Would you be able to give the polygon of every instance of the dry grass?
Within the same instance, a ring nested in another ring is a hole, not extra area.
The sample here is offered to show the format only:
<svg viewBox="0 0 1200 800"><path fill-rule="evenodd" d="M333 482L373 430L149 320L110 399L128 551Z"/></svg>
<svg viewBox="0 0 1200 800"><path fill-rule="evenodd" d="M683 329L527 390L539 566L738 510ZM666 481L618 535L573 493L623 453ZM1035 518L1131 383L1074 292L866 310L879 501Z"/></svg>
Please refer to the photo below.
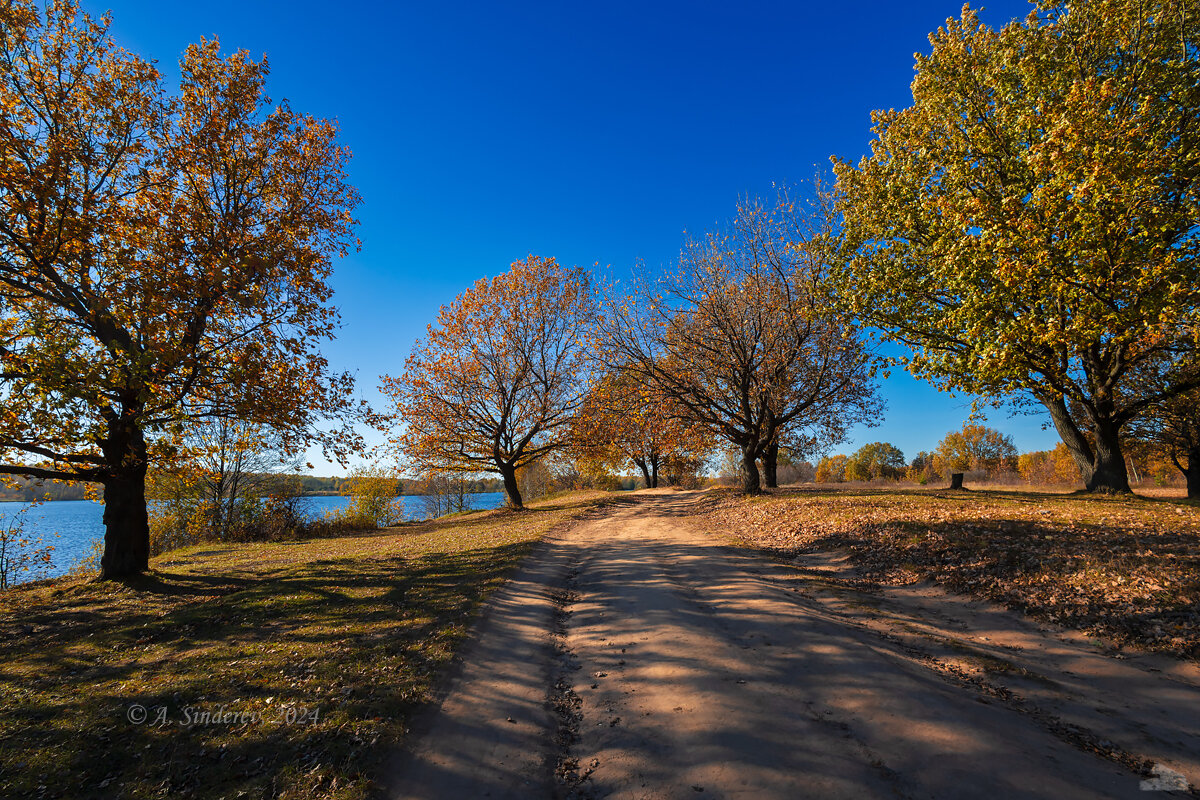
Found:
<svg viewBox="0 0 1200 800"><path fill-rule="evenodd" d="M956 492L899 487L819 488L782 490L768 497L746 499L726 493L714 498L710 515L745 543L790 557L806 551L841 549L850 551L865 583L900 584L931 578L951 589L1000 602L1034 616L1108 638L1118 645L1130 644L1192 658L1200 658L1200 506L1159 492L1157 497L1120 498L1046 492L992 490Z"/></svg>
<svg viewBox="0 0 1200 800"><path fill-rule="evenodd" d="M555 499L521 514L494 510L356 536L269 544L201 545L155 558L150 575L129 585L64 580L24 587L0 596L0 793L9 797L359 798L371 793L371 776L385 748L403 737L407 717L429 696L436 674L449 662L481 601L548 530L582 513L602 497L595 493ZM199 712L242 712L242 719L195 725ZM135 705L147 710L148 721L138 722ZM153 724L164 713L169 724Z"/></svg>

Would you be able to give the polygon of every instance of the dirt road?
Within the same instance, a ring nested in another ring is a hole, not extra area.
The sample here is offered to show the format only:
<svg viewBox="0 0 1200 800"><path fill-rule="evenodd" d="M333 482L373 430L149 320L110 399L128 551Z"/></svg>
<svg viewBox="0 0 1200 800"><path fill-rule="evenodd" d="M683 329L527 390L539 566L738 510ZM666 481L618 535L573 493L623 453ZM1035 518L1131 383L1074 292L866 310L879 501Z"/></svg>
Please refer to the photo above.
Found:
<svg viewBox="0 0 1200 800"><path fill-rule="evenodd" d="M922 586L868 593L848 587L851 568L836 554L815 554L788 566L728 544L723 532L707 532L688 516L695 493L643 493L593 516L545 543L489 606L441 703L415 730L409 750L398 757L387 782L396 798L803 798L1154 797L1200 785L1200 673L1194 666L1151 656L1114 657L1081 636L1041 628L1014 614Z"/></svg>

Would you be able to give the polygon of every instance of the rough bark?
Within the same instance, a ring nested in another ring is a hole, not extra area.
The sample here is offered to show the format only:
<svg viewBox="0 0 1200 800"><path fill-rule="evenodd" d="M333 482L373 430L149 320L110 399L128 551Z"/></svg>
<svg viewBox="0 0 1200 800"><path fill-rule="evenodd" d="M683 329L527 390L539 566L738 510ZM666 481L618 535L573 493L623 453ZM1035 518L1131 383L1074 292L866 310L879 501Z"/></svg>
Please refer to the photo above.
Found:
<svg viewBox="0 0 1200 800"><path fill-rule="evenodd" d="M647 464L645 460L636 458L635 457L634 462L642 472L645 485L648 488L654 488L654 482Z"/></svg>
<svg viewBox="0 0 1200 800"><path fill-rule="evenodd" d="M772 441L764 451L762 460L765 483L766 487L775 489L778 485L777 479L779 447L777 442Z"/></svg>
<svg viewBox="0 0 1200 800"><path fill-rule="evenodd" d="M104 552L101 561L101 579L105 580L129 578L148 569L149 547L149 529L145 492L147 456L144 434L131 418L123 417L114 423L108 437L101 446L109 465L104 485L105 506L103 516L105 529Z"/></svg>
<svg viewBox="0 0 1200 800"><path fill-rule="evenodd" d="M753 495L762 494L759 470L756 462L757 454L757 448L753 445L748 445L743 448L743 490L745 494Z"/></svg>
<svg viewBox="0 0 1200 800"><path fill-rule="evenodd" d="M650 488L658 488L659 484L659 460L657 456L653 456L650 462L651 466L650 479Z"/></svg>
<svg viewBox="0 0 1200 800"><path fill-rule="evenodd" d="M1188 499L1200 499L1200 445L1195 445L1188 450L1188 466L1184 473L1186 478L1187 492Z"/></svg>
<svg viewBox="0 0 1200 800"><path fill-rule="evenodd" d="M515 510L523 510L524 506L516 475L516 468L509 465L501 463L498 468L503 480L503 484L509 507Z"/></svg>
<svg viewBox="0 0 1200 800"><path fill-rule="evenodd" d="M1102 493L1131 493L1124 456L1121 450L1118 426L1110 424L1096 425L1094 433L1095 443L1093 450L1092 474L1084 480L1088 491Z"/></svg>
<svg viewBox="0 0 1200 800"><path fill-rule="evenodd" d="M1051 416L1059 435L1079 468L1082 481L1088 491L1100 493L1131 493L1124 459L1119 442L1120 424L1105 420L1094 425L1092 440L1081 431L1072 418L1065 402L1060 398L1043 401Z"/></svg>

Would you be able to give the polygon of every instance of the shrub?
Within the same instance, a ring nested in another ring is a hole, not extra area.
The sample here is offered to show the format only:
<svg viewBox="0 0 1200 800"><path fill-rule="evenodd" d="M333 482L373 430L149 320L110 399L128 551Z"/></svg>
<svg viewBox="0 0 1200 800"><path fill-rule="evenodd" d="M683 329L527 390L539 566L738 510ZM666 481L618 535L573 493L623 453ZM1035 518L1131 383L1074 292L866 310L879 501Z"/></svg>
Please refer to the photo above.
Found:
<svg viewBox="0 0 1200 800"><path fill-rule="evenodd" d="M941 477L935 466L935 455L926 451L921 451L911 462L906 472L907 480L923 485L937 480Z"/></svg>
<svg viewBox="0 0 1200 800"><path fill-rule="evenodd" d="M401 487L399 476L394 470L373 466L356 468L351 474L348 481L351 491L351 500L346 510L342 513L343 520L348 527L359 529L371 529L393 525L404 520L404 504L398 497Z"/></svg>
<svg viewBox="0 0 1200 800"><path fill-rule="evenodd" d="M53 566L51 556L56 547L44 543L44 537L30 535L25 533L25 514L30 507L26 506L19 511L4 525L0 529L0 590L4 590L24 579L35 580L44 576Z"/></svg>

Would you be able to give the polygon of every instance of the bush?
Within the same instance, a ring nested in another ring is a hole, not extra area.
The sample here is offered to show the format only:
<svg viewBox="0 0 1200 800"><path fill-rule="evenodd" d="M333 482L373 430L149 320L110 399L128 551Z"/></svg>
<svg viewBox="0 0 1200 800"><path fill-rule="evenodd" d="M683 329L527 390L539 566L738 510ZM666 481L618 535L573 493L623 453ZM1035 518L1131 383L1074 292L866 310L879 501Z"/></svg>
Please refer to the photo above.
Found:
<svg viewBox="0 0 1200 800"><path fill-rule="evenodd" d="M26 534L24 530L25 521L24 516L30 507L26 506L16 513L8 523L0 527L0 590L5 590L19 581L43 578L53 566L51 556L56 547L44 544L44 538Z"/></svg>
<svg viewBox="0 0 1200 800"><path fill-rule="evenodd" d="M394 525L404 520L404 503L398 497L401 487L399 475L393 470L372 466L358 468L352 472L348 480L352 498L346 510L341 513L342 521L349 527L357 529L373 529Z"/></svg>
<svg viewBox="0 0 1200 800"><path fill-rule="evenodd" d="M807 461L802 461L778 465L777 480L780 486L802 483L809 483L815 481L815 467Z"/></svg>
<svg viewBox="0 0 1200 800"><path fill-rule="evenodd" d="M328 513L320 519L311 518L303 508L302 484L298 475L279 475L264 484L267 494L257 497L243 497L238 500L235 514L228 514L224 525L213 526L213 506L206 496L175 490L165 492L160 484L149 507L151 556L183 547L215 541L244 542L266 542L337 536L360 530L369 530L396 524L404 519L404 504L396 495L402 483L394 472L375 467L362 467L346 479L353 493L347 509Z"/></svg>
<svg viewBox="0 0 1200 800"><path fill-rule="evenodd" d="M923 485L939 480L941 476L935 465L935 455L926 451L921 451L911 462L906 472L907 480Z"/></svg>

